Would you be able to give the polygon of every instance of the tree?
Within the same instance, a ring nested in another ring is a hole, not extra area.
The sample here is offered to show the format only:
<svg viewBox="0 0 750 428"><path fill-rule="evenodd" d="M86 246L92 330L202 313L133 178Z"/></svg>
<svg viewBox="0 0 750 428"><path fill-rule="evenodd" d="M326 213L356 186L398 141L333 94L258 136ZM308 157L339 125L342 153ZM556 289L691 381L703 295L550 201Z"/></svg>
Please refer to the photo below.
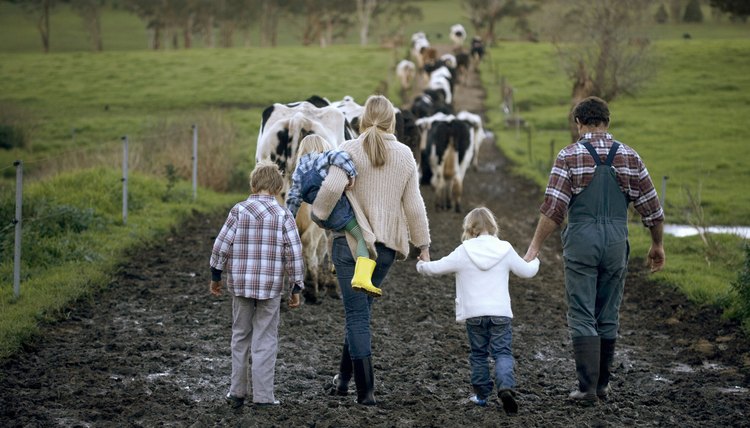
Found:
<svg viewBox="0 0 750 428"><path fill-rule="evenodd" d="M493 45L496 38L496 27L503 18L510 17L517 19L517 28L523 30L528 28L528 23L524 20L529 14L538 8L539 1L507 0L462 0L463 9L468 13L468 17L477 34L481 34L484 40Z"/></svg>
<svg viewBox="0 0 750 428"><path fill-rule="evenodd" d="M703 14L701 9L700 0L690 0L686 7L685 12L683 17L683 21L686 22L699 23L703 21Z"/></svg>
<svg viewBox="0 0 750 428"><path fill-rule="evenodd" d="M100 52L103 51L103 44L101 28L101 14L102 0L70 0L71 7L82 19L85 28L88 34L92 50L96 52Z"/></svg>
<svg viewBox="0 0 750 428"><path fill-rule="evenodd" d="M672 18L673 22L677 23L681 22L682 12L682 0L670 0L670 15Z"/></svg>
<svg viewBox="0 0 750 428"><path fill-rule="evenodd" d="M661 4L659 8L654 17L656 22L660 24L663 24L667 22L669 17L666 9L664 5L665 4Z"/></svg>
<svg viewBox="0 0 750 428"><path fill-rule="evenodd" d="M593 2L586 0L560 0L560 4L569 8L566 13L559 14L560 20L553 32L567 36L554 41L564 67L573 84L573 105L583 98L592 95L610 101L622 95L632 95L652 74L651 58L649 54L650 41L636 32L646 17L650 0L600 0Z"/></svg>
<svg viewBox="0 0 750 428"><path fill-rule="evenodd" d="M368 44L369 32L371 21L378 5L378 0L356 0L356 11L359 23L360 23L360 44L364 46Z"/></svg>
<svg viewBox="0 0 750 428"><path fill-rule="evenodd" d="M48 54L50 47L50 11L56 5L56 0L5 0L11 3L18 5L25 13L29 17L36 21L36 25L41 37L43 51Z"/></svg>
<svg viewBox="0 0 750 428"><path fill-rule="evenodd" d="M750 14L750 2L746 0L711 0L710 3L712 7L718 9L744 21Z"/></svg>

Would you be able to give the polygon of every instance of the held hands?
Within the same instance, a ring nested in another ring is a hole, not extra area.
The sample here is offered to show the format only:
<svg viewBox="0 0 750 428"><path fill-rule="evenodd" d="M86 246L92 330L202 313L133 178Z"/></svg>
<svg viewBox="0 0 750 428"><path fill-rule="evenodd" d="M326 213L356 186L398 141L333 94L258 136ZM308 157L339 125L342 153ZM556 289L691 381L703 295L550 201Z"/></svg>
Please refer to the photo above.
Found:
<svg viewBox="0 0 750 428"><path fill-rule="evenodd" d="M420 253L417 259L424 262L429 262L430 260L429 246L426 246L420 249Z"/></svg>
<svg viewBox="0 0 750 428"><path fill-rule="evenodd" d="M213 296L220 296L222 293L222 285L220 281L211 281L209 286L210 292Z"/></svg>
<svg viewBox="0 0 750 428"><path fill-rule="evenodd" d="M534 248L530 246L527 251L523 258L523 260L527 262L527 263L532 261L538 257L539 251L537 248Z"/></svg>

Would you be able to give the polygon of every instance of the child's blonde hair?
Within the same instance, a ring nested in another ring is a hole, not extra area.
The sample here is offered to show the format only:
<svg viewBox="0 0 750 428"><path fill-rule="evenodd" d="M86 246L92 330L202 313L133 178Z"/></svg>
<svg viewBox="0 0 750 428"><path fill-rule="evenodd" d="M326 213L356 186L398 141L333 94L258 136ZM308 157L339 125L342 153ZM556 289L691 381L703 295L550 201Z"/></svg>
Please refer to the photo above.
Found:
<svg viewBox="0 0 750 428"><path fill-rule="evenodd" d="M266 191L272 195L279 195L284 187L283 176L278 166L273 162L265 160L264 161L258 162L250 175L250 187L252 193L258 193L264 191Z"/></svg>
<svg viewBox="0 0 750 428"><path fill-rule="evenodd" d="M296 154L295 161L295 165L299 163L299 159L306 154L313 152L321 153L327 150L333 149L329 142L319 135L315 134L310 134L303 138L300 143Z"/></svg>
<svg viewBox="0 0 750 428"><path fill-rule="evenodd" d="M463 228L462 241L478 237L483 234L488 234L496 237L498 233L498 228L494 214L487 207L479 207L470 211L465 217L463 223Z"/></svg>

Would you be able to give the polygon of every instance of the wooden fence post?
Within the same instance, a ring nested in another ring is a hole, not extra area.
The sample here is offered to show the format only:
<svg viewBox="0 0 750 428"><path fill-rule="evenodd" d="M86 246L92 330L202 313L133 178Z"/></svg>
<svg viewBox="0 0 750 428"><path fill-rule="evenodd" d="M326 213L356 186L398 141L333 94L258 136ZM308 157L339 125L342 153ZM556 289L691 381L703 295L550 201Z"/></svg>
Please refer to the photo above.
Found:
<svg viewBox="0 0 750 428"><path fill-rule="evenodd" d="M14 161L14 166L16 166L16 196L15 219L15 233L14 256L14 271L13 275L14 285L14 296L17 300L20 296L20 279L21 257L22 231L22 200L23 164L21 160Z"/></svg>
<svg viewBox="0 0 750 428"><path fill-rule="evenodd" d="M122 137L123 145L123 154L122 169L123 174L122 181L123 185L122 192L122 210L123 224L127 224L128 204L128 156L129 152L128 143L128 139L127 135Z"/></svg>
<svg viewBox="0 0 750 428"><path fill-rule="evenodd" d="M198 136L197 127L194 123L192 126L193 134L193 140L192 171L192 175L193 197L194 202L197 198L197 178L198 156Z"/></svg>

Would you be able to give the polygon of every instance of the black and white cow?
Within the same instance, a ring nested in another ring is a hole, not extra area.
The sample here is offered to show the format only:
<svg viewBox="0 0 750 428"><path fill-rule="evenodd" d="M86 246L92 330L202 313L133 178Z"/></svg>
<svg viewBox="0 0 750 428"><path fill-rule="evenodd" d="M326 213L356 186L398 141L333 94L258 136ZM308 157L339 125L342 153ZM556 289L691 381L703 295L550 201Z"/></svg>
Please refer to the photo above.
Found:
<svg viewBox="0 0 750 428"><path fill-rule="evenodd" d="M452 105L454 88L454 74L448 66L444 65L431 72L429 79L428 88L437 91L443 91L445 95L445 102Z"/></svg>
<svg viewBox="0 0 750 428"><path fill-rule="evenodd" d="M426 152L432 174L430 182L436 194L436 209L448 209L452 208L457 212L461 212L461 200L463 188L463 179L474 155L469 123L451 116L444 120L435 120L428 131Z"/></svg>
<svg viewBox="0 0 750 428"><path fill-rule="evenodd" d="M300 142L306 135L315 134L322 136L333 149L352 136L343 113L324 98L313 96L309 100L285 104L276 103L263 110L256 150L255 161L268 160L274 161L285 174L285 187L282 198L291 183L291 176L296 165L296 153ZM336 282L331 272L329 248L330 240L329 234L311 221L309 204L302 204L296 218L299 231L303 246L303 256L306 267L306 289L304 293L308 300L316 301L320 290L327 289L330 294L336 293Z"/></svg>
<svg viewBox="0 0 750 428"><path fill-rule="evenodd" d="M450 37L454 44L454 49L460 49L463 47L467 34L465 28L460 24L456 24L451 26L450 33Z"/></svg>
<svg viewBox="0 0 750 428"><path fill-rule="evenodd" d="M456 114L457 119L464 121L470 125L470 129L472 144L474 151L472 163L473 170L478 170L478 156L481 145L487 137L487 135L484 130L481 117L479 115L466 111L461 111Z"/></svg>
<svg viewBox="0 0 750 428"><path fill-rule="evenodd" d="M310 134L320 135L335 147L351 137L345 117L339 109L330 105L327 100L319 97L311 97L315 103L308 101L303 101L285 104L276 103L263 110L256 150L256 162L265 159L269 159L275 162L284 173L290 176L294 169L296 152L299 142L306 136ZM329 104L323 105L323 101Z"/></svg>
<svg viewBox="0 0 750 428"><path fill-rule="evenodd" d="M404 59L399 62L396 67L396 75L399 80L402 91L406 91L412 88L417 71L417 68L414 62Z"/></svg>

